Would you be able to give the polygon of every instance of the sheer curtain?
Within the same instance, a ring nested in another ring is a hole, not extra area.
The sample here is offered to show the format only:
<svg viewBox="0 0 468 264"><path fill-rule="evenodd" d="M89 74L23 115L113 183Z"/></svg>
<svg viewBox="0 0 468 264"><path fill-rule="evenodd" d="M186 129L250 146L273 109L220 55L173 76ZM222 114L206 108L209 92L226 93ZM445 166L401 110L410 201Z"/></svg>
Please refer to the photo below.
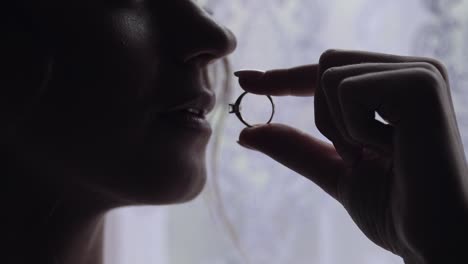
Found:
<svg viewBox="0 0 468 264"><path fill-rule="evenodd" d="M234 117L227 115L217 158L219 165L219 173L210 175L209 184L201 196L191 203L167 207L120 208L109 215L106 228L106 264L153 264L157 263L180 264L294 263L341 264L390 264L403 263L401 259L381 249L365 238L340 205L326 195L312 183L258 153L247 151L237 145L236 140L243 125ZM238 38L238 49L231 57L234 69L254 68L263 70L317 62L321 53L328 48L355 49L407 55L431 56L442 60L449 69L454 102L465 148L468 153L468 0L214 0L199 0L200 4L213 10L215 18L232 29ZM298 127L324 140L315 127L313 117L313 98L274 98L277 105L276 122L281 122ZM241 93L241 89L235 85L234 97Z"/></svg>

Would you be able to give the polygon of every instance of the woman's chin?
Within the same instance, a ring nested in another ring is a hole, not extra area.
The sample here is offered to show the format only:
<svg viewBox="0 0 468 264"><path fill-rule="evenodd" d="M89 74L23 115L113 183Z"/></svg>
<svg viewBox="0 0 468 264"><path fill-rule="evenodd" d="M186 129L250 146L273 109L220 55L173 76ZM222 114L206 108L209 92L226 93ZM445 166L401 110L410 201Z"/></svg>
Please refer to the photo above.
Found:
<svg viewBox="0 0 468 264"><path fill-rule="evenodd" d="M181 189L174 195L175 197L180 196L178 200L177 198L171 203L181 203L188 202L196 198L203 190L206 183L206 175L202 175L204 176L198 176L195 181L194 181L189 184L183 189Z"/></svg>
<svg viewBox="0 0 468 264"><path fill-rule="evenodd" d="M183 171L179 170L170 176L167 173L167 181L163 180L162 189L158 185L158 190L153 194L157 195L155 202L159 204L158 200L165 204L176 203L181 203L193 200L195 198L201 193L205 185L207 179L205 166L201 167L193 167L190 169L185 168Z"/></svg>
<svg viewBox="0 0 468 264"><path fill-rule="evenodd" d="M117 195L123 198L133 205L163 205L187 202L192 200L198 196L203 190L207 179L206 167L204 163L196 162L192 160L192 162L182 162L175 166L168 166L172 164L159 163L158 166L152 169L148 168L143 170L133 170L121 180L119 184L115 186Z"/></svg>

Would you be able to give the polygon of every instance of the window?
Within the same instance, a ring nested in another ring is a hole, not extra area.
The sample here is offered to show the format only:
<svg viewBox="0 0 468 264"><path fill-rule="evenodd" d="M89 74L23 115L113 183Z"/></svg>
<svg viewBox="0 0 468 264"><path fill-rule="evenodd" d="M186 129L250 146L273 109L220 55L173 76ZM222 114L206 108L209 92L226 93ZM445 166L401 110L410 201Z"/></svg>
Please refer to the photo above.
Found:
<svg viewBox="0 0 468 264"><path fill-rule="evenodd" d="M260 154L247 151L237 145L236 140L243 125L233 116L228 116L223 133L219 159L219 175L210 175L210 182L202 196L191 203L168 207L127 208L115 211L108 217L106 259L107 264L153 264L157 263L178 264L214 264L261 263L282 264L287 263L304 264L308 263L327 264L347 263L352 264L390 264L403 263L401 259L381 249L365 238L340 205L326 195L312 183ZM214 11L214 16L234 31L238 38L238 49L231 57L234 69L248 68L267 69L315 63L323 51L329 48L354 49L435 57L443 61L450 71L453 98L465 147L468 155L468 20L468 0L275 0L261 1L239 0L205 0L200 2ZM309 98L275 98L277 109L276 121L299 127L324 140L315 127L313 117L313 100ZM218 180L220 201L215 198L214 179ZM236 85L234 97L242 92ZM220 202L224 205L224 214L219 210ZM231 225L226 225L222 217L229 219Z"/></svg>

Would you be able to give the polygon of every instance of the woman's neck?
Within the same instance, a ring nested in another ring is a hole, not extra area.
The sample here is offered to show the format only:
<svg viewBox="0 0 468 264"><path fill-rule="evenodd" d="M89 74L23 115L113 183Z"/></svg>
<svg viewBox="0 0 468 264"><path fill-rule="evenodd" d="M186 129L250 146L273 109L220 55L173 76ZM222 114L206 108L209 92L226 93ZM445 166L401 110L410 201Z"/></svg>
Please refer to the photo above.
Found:
<svg viewBox="0 0 468 264"><path fill-rule="evenodd" d="M103 264L102 258L104 222L104 214L89 214L82 215L74 211L67 207L64 211L58 212L56 216L51 216L50 221L46 226L45 231L47 232L50 245L50 251L49 256L51 256L57 264Z"/></svg>
<svg viewBox="0 0 468 264"><path fill-rule="evenodd" d="M39 263L62 264L102 264L104 219L105 212L99 211L84 211L83 208L57 200L56 203L52 202L46 204L42 202L38 204L33 201L26 203L10 203L9 223L6 227L13 243L7 243L12 247L6 252L11 254L11 261L6 263Z"/></svg>
<svg viewBox="0 0 468 264"><path fill-rule="evenodd" d="M103 241L104 219L105 214L110 208L104 206L97 201L94 196L85 194L81 191L77 193L70 188L71 183L64 183L60 181L50 181L50 177L41 174L31 175L25 175L23 170L15 170L14 174L11 170L6 174L7 190L3 192L8 216L2 220L7 231L7 242L8 248L4 253L7 261L0 259L2 263L34 264L38 263L53 264L103 264ZM44 182L53 182L53 184L44 184ZM11 168L11 162L7 167Z"/></svg>

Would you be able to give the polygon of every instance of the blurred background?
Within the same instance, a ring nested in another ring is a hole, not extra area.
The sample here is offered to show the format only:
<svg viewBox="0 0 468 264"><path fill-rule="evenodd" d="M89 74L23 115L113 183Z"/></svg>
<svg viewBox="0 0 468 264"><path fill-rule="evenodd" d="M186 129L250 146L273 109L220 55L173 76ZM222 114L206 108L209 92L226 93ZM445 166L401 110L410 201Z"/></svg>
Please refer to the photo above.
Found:
<svg viewBox="0 0 468 264"><path fill-rule="evenodd" d="M238 134L244 126L235 117L227 115L227 105L219 105L216 119L224 120L222 131L214 137L208 159L211 165L218 165L210 172L208 184L200 197L190 203L167 207L149 207L125 208L112 211L107 218L106 233L106 264L259 264L263 263L278 264L339 264L402 264L403 260L373 244L360 232L340 205L307 180L256 152L249 151L237 145ZM234 70L246 68L264 70L316 63L321 53L330 48L366 50L387 53L435 57L444 62L449 70L455 108L466 152L468 152L468 0L210 0L199 0L199 4L214 11L214 18L231 29L238 37L238 49L230 58ZM274 99L278 109L273 122L281 122L300 128L324 140L314 125L313 98L284 97ZM264 98L254 98L249 118L265 120ZM233 102L242 91L233 79Z"/></svg>

